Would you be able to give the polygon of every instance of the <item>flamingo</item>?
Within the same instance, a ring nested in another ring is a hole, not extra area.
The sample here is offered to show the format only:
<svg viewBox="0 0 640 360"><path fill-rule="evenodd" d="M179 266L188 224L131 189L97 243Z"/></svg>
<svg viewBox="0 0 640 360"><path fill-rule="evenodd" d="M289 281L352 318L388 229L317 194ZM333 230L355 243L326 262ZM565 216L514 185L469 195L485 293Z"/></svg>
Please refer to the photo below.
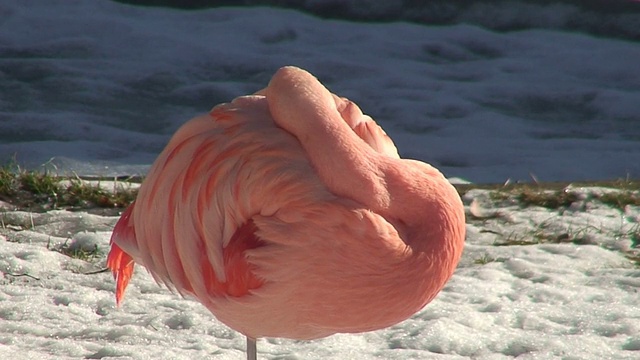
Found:
<svg viewBox="0 0 640 360"><path fill-rule="evenodd" d="M464 207L456 190L437 169L423 162L400 158L393 142L382 129L354 103L331 93L312 74L295 67L283 67L276 72L266 88L253 95L239 97L187 122L175 134L150 169L135 202L126 209L114 228L107 263L116 281L116 303L120 304L136 263L143 265L159 283L200 301L219 320L247 337L247 359L256 359L256 338L273 337L306 340L342 333L356 333L385 328L407 319L433 299L452 275L462 253L465 235Z"/></svg>

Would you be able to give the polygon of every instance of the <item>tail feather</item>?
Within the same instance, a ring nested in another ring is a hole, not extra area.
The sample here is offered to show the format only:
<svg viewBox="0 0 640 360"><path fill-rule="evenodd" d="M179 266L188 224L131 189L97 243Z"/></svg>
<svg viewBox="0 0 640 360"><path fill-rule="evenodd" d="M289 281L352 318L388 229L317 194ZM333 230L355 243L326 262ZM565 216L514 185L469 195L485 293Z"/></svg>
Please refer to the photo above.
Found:
<svg viewBox="0 0 640 360"><path fill-rule="evenodd" d="M115 227L110 241L111 249L107 258L107 267L111 270L116 281L116 302L119 306L124 296L125 290L133 274L135 264L133 258L118 245L135 243L135 234L129 223L130 218L133 207L133 203L123 214Z"/></svg>
<svg viewBox="0 0 640 360"><path fill-rule="evenodd" d="M133 274L134 266L134 262L132 257L121 249L118 245L112 242L110 252L107 259L107 267L111 270L116 281L116 302L119 306L124 296L125 290Z"/></svg>

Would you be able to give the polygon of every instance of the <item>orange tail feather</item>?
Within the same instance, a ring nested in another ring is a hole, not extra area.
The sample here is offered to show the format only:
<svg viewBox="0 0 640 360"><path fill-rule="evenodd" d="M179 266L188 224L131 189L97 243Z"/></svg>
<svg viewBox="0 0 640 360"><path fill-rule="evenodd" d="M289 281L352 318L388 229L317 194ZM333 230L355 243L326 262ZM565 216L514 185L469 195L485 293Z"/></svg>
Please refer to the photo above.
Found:
<svg viewBox="0 0 640 360"><path fill-rule="evenodd" d="M133 202L124 212L114 228L110 243L111 249L107 258L107 267L111 270L116 281L116 301L119 306L123 298L125 290L133 274L134 264L135 264L131 255L121 248L130 249L137 249L135 234L130 223L135 202Z"/></svg>
<svg viewBox="0 0 640 360"><path fill-rule="evenodd" d="M116 244L112 242L110 251L107 260L107 267L111 270L116 281L116 300L118 306L123 299L125 290L133 274L134 264L133 258L125 252Z"/></svg>

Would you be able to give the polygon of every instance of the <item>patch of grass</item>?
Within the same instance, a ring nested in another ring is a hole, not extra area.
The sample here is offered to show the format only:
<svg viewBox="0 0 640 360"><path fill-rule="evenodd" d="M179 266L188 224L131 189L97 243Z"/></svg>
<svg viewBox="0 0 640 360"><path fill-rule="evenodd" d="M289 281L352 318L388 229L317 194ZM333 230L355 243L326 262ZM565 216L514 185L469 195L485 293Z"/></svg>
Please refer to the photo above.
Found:
<svg viewBox="0 0 640 360"><path fill-rule="evenodd" d="M640 269L640 253L626 253L625 256L628 259L633 263L635 267L639 267Z"/></svg>
<svg viewBox="0 0 640 360"><path fill-rule="evenodd" d="M56 251L72 258L81 260L89 262L96 259L101 258L101 255L97 244L91 249L86 249L81 247L69 245L68 241L69 239L62 244L58 247L54 248L50 248L50 244L47 244L47 248L51 250Z"/></svg>
<svg viewBox="0 0 640 360"><path fill-rule="evenodd" d="M14 170L14 166L10 165L6 165L0 168L0 196L8 197L15 195L19 188L19 180Z"/></svg>
<svg viewBox="0 0 640 360"><path fill-rule="evenodd" d="M569 207L573 203L579 200L578 195L565 189L552 190L536 185L530 185L526 186L516 186L495 191L492 197L493 199L498 200L501 196L503 199L514 198L522 206L537 206L552 209L557 209Z"/></svg>
<svg viewBox="0 0 640 360"><path fill-rule="evenodd" d="M549 190L562 190L568 187L601 187L622 190L640 190L640 179L617 179L613 180L591 181L565 182L551 182L529 183L492 184L458 184L454 185L462 196L468 191L472 189L478 189L504 191L519 190L523 188L532 187Z"/></svg>
<svg viewBox="0 0 640 360"><path fill-rule="evenodd" d="M474 264L481 265L485 265L489 263L494 262L497 260L489 255L490 254L485 253L485 254L478 258L474 260Z"/></svg>
<svg viewBox="0 0 640 360"><path fill-rule="evenodd" d="M640 206L640 191L622 191L618 192L613 192L604 194L598 198L602 203L618 208L622 209L628 205Z"/></svg>
<svg viewBox="0 0 640 360"><path fill-rule="evenodd" d="M546 243L553 244L572 243L578 245L585 245L593 243L592 233L601 231L597 227L588 225L582 227L576 228L570 225L565 231L554 231L548 228L547 222L542 222L536 229L529 233L525 234L513 232L504 237L504 240L495 242L493 246L522 246L542 244Z"/></svg>
<svg viewBox="0 0 640 360"><path fill-rule="evenodd" d="M78 259L86 261L90 261L96 259L100 257L99 252L97 244L94 249L90 250L80 249L76 249L64 248L60 249L60 252L72 258Z"/></svg>
<svg viewBox="0 0 640 360"><path fill-rule="evenodd" d="M507 200L512 197L512 196L513 195L506 191L494 190L489 193L489 196L491 200L496 201L503 201Z"/></svg>
<svg viewBox="0 0 640 360"><path fill-rule="evenodd" d="M497 241L492 245L497 246L520 246L535 245L540 243L540 242L534 239L529 240L527 239L512 239L508 238L508 239L499 242Z"/></svg>
<svg viewBox="0 0 640 360"><path fill-rule="evenodd" d="M10 203L18 208L33 211L44 211L61 208L90 208L94 207L107 208L120 208L127 207L135 198L137 194L137 189L111 191L107 191L99 186L90 184L78 178L70 180L66 177L59 177L46 172L29 171L22 169L18 166L11 164L0 167L0 200ZM62 180L68 180L68 186L59 185Z"/></svg>
<svg viewBox="0 0 640 360"><path fill-rule="evenodd" d="M70 183L61 196L63 203L72 206L86 207L91 205L105 208L120 207L118 208L126 207L135 200L137 194L137 190L122 190L110 192L105 190L99 186L90 185L79 179L70 180Z"/></svg>
<svg viewBox="0 0 640 360"><path fill-rule="evenodd" d="M11 196L15 195L18 186L16 177L5 169L0 167L0 195Z"/></svg>
<svg viewBox="0 0 640 360"><path fill-rule="evenodd" d="M489 195L493 201L504 201L510 199L515 199L521 206L538 206L553 209L557 209L570 206L574 202L579 200L578 195L563 188L559 189L550 188L546 186L531 184L515 184L494 188L489 188L489 190L493 190ZM478 188L483 188L481 184Z"/></svg>
<svg viewBox="0 0 640 360"><path fill-rule="evenodd" d="M460 184L454 185L462 197L470 189L480 189L491 190L490 198L495 201L502 201L513 199L523 206L538 206L550 209L557 209L569 207L573 203L580 200L579 195L575 192L571 191L570 188L591 187L601 187L617 190L600 196L593 199L622 210L626 205L640 206L640 180L624 179L616 179L618 180L581 182L518 183L505 185L497 184Z"/></svg>
<svg viewBox="0 0 640 360"><path fill-rule="evenodd" d="M565 244L570 243L578 245L585 245L594 244L588 228L585 228L574 231L570 229L566 231L557 233L549 232L537 231L527 235L523 234L518 235L512 234L508 235L504 240L496 240L493 245L496 246L529 246L543 244Z"/></svg>
<svg viewBox="0 0 640 360"><path fill-rule="evenodd" d="M534 245L541 242L533 235L529 236L513 231L505 237L503 241L497 241L492 245L497 246L513 246Z"/></svg>
<svg viewBox="0 0 640 360"><path fill-rule="evenodd" d="M631 241L630 247L631 249L625 252L625 257L634 263L635 267L640 267L640 224L635 224L631 229L625 232L620 232L618 236L630 239Z"/></svg>
<svg viewBox="0 0 640 360"><path fill-rule="evenodd" d="M515 196L523 206L538 206L550 209L557 209L563 207L569 207L574 202L579 200L577 194L563 190L559 191L550 191L542 189L528 188L524 188Z"/></svg>
<svg viewBox="0 0 640 360"><path fill-rule="evenodd" d="M636 226L633 231L629 233L629 236L631 240L631 247L634 248L640 248L640 227Z"/></svg>
<svg viewBox="0 0 640 360"><path fill-rule="evenodd" d="M29 171L22 171L17 174L19 184L21 189L29 192L36 196L45 197L57 197L58 187L56 178L46 173L41 173Z"/></svg>

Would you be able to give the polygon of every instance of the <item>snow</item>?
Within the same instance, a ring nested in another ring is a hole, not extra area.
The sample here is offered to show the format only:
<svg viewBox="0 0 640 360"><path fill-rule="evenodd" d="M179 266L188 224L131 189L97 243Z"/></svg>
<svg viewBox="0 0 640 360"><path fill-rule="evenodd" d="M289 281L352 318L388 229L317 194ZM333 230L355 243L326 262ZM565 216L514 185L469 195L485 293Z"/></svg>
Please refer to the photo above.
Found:
<svg viewBox="0 0 640 360"><path fill-rule="evenodd" d="M135 7L104 1L9 1L0 2L0 162L14 156L21 165L71 174L106 176L143 174L173 132L188 119L234 97L260 90L278 67L292 63L310 71L337 93L351 98L387 130L405 157L419 158L441 168L446 175L478 183L528 180L532 174L542 181L640 177L640 67L640 47L631 41L544 29L497 32L473 25L426 26L399 22L371 23L325 20L291 10L268 8L226 8L192 11ZM634 205L619 210L597 201L602 188L570 188L580 199L565 210L523 207L512 199L496 200L484 189L466 193L468 244L458 270L440 295L414 317L391 328L364 334L342 334L315 341L261 339L257 346L263 359L636 359L640 357L640 271L630 259L640 238L640 209ZM116 216L58 210L41 213L14 210L0 202L0 359L243 359L245 338L216 321L202 305L171 293L138 268L121 309L115 307L114 281L102 270ZM64 249L98 253L87 261L62 254ZM123 184L100 181L98 186L116 190ZM521 16L521 5L510 15Z"/></svg>
<svg viewBox="0 0 640 360"><path fill-rule="evenodd" d="M262 359L462 359L471 357L477 359L637 359L640 349L640 309L637 305L640 285L640 269L624 256L639 253L630 246L640 233L640 207L628 206L622 210L604 205L597 200L601 188L574 188L579 200L567 209L551 210L538 207L522 208L514 199L492 200L488 190L472 190L464 196L468 220L468 240L463 258L453 278L434 301L410 319L391 328L364 334L341 334L314 341L295 341L279 339L261 339L257 345ZM4 230L0 230L0 270L4 274L0 281L0 358L25 359L71 359L76 358L153 359L160 358L183 359L243 359L245 338L216 321L198 302L183 299L160 286L142 269L138 268L121 309L115 307L114 283L109 273L102 272L110 234L117 218L80 212L52 211L40 214L17 211L0 213ZM90 251L98 248L97 258L86 261L63 255L59 250L64 244ZM506 242L532 243L528 245L499 246Z"/></svg>

